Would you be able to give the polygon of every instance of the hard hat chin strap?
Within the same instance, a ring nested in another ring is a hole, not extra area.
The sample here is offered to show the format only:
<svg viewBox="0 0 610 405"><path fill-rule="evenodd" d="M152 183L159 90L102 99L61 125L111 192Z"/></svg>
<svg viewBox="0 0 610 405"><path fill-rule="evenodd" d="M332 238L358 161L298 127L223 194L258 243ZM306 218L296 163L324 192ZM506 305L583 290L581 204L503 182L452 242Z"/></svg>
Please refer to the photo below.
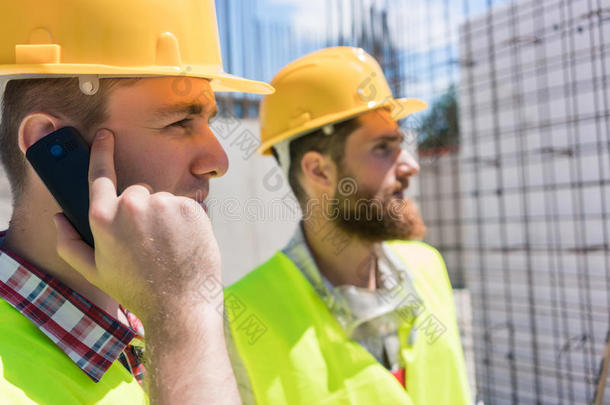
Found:
<svg viewBox="0 0 610 405"><path fill-rule="evenodd" d="M276 153L278 159L278 163L284 174L287 180L289 178L290 158L290 143L292 139L288 139L279 142L273 146Z"/></svg>
<svg viewBox="0 0 610 405"><path fill-rule="evenodd" d="M4 97L4 93L6 88L6 86L9 80L7 79L2 78L1 80L0 78L0 122L2 122L3 104Z"/></svg>

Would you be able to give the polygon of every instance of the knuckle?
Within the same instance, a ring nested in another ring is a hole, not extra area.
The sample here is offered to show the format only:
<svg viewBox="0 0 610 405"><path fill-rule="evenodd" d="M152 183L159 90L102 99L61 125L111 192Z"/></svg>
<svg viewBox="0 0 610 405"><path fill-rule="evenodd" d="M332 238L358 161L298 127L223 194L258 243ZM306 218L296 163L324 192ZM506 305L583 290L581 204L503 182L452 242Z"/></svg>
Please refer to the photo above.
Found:
<svg viewBox="0 0 610 405"><path fill-rule="evenodd" d="M142 192L142 194L148 195L152 194L152 187L145 183L138 183L130 187Z"/></svg>
<svg viewBox="0 0 610 405"><path fill-rule="evenodd" d="M168 193L162 192L151 195L151 205L154 209L159 210L166 210L170 209L172 202L172 195Z"/></svg>
<svg viewBox="0 0 610 405"><path fill-rule="evenodd" d="M204 215L204 211L202 207L195 201L191 199L187 198L182 198L179 200L180 212L185 219L192 220L197 220Z"/></svg>
<svg viewBox="0 0 610 405"><path fill-rule="evenodd" d="M125 192L119 200L119 209L124 210L130 213L137 213L143 211L143 202L141 197L133 192Z"/></svg>
<svg viewBox="0 0 610 405"><path fill-rule="evenodd" d="M102 225L109 224L112 219L108 211L103 207L99 204L94 204L90 206L89 215L89 220L92 225L98 225L96 226Z"/></svg>

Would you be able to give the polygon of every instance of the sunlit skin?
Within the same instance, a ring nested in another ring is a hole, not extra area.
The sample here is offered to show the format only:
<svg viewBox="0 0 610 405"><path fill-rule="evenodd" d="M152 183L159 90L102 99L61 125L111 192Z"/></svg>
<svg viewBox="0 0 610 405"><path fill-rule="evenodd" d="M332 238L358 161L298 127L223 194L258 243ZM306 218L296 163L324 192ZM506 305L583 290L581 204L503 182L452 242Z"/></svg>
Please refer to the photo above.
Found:
<svg viewBox="0 0 610 405"><path fill-rule="evenodd" d="M140 183L147 185L153 192L163 191L202 200L208 195L210 179L223 175L228 169L227 155L210 129L209 121L216 113L216 103L208 80L195 78L166 78L144 78L129 86L116 88L110 95L107 103L108 119L82 136L90 143L99 128L106 128L114 133L115 145L115 166L117 173L117 187L119 192L130 185ZM54 214L61 211L52 197L30 167L27 185L22 199L28 203L16 205L4 246L78 291L107 312L114 314L119 313L118 304L106 294L91 284L69 266L57 255L55 244L56 228L51 219ZM64 126L79 126L65 117L42 114L35 114L25 119L20 132L20 145L23 152L40 137Z"/></svg>
<svg viewBox="0 0 610 405"><path fill-rule="evenodd" d="M392 120L389 112L385 110L378 110L362 115L359 120L362 126L352 133L346 141L343 165L357 179L359 187L381 197L390 188L402 189L402 183L407 182L410 177L416 175L419 171L419 166L414 159L403 147L404 136L396 122Z"/></svg>
<svg viewBox="0 0 610 405"><path fill-rule="evenodd" d="M343 230L363 239L375 242L397 239L402 240L418 239L424 236L425 228L418 210L413 200L404 197L404 191L408 188L410 178L419 172L419 166L412 156L404 149L404 134L390 116L387 110L378 110L374 114L363 116L363 131L355 131L353 140L347 142L344 161L339 165L339 177L343 179L354 179L357 183L357 187L352 194L341 188L341 179L335 196L342 200L339 206L342 212L337 219L337 223ZM356 217L354 213L360 213L360 218Z"/></svg>
<svg viewBox="0 0 610 405"><path fill-rule="evenodd" d="M346 142L343 162L340 168L328 157L316 152L307 152L300 165L303 170L302 183L309 196L324 201L322 197L325 193L334 197L339 197L337 187L342 178L349 176L355 180L358 188L355 195L378 199L382 202L402 202L404 190L408 187L410 178L419 172L419 166L415 160L403 147L403 134L387 110L376 110L359 116L360 127L349 136ZM304 229L307 240L321 271L333 285L354 285L374 290L376 286L375 273L375 261L370 259L374 251L374 241L358 236L356 231L351 232L318 212L304 220ZM322 233L315 232L322 226L326 229L333 227L335 232L342 233L350 242L339 252L324 237L329 231Z"/></svg>
<svg viewBox="0 0 610 405"><path fill-rule="evenodd" d="M108 110L111 118L103 125L116 133L116 147L115 164L117 168L118 184L119 191L134 183L146 183L155 191L166 191L178 195L194 197L198 194L204 198L208 195L210 178L224 175L228 168L228 158L222 147L210 129L209 122L217 112L214 96L207 80L186 78L172 79L144 79L133 86L117 89L111 97Z"/></svg>

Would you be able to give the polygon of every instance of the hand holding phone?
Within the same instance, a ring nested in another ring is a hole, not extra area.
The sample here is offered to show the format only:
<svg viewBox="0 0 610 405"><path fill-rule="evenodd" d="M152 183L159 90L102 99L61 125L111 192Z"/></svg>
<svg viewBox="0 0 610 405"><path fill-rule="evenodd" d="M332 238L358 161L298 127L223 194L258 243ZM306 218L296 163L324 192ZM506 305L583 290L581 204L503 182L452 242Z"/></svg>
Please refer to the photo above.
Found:
<svg viewBox="0 0 610 405"><path fill-rule="evenodd" d="M114 134L102 128L96 135L91 146L88 178L90 209L89 221L95 238L95 250L83 242L64 215L56 215L54 219L57 230L57 253L62 259L94 285L136 314L146 324L169 321L185 307L185 298L189 303L189 308L197 302L216 311L217 306L222 304L222 293L212 297L204 297L198 292L203 281L208 279L221 280L220 254L210 221L203 209L194 199L175 195L165 191L155 192L144 184L135 184L123 189L119 196L117 191L114 161Z"/></svg>

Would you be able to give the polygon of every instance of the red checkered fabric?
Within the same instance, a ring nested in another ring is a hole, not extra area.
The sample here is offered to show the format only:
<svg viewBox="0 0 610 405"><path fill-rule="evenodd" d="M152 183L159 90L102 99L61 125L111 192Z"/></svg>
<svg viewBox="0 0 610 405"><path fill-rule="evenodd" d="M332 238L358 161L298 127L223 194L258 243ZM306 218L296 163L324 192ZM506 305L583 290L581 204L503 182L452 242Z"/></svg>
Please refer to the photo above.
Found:
<svg viewBox="0 0 610 405"><path fill-rule="evenodd" d="M135 328L129 328L56 279L40 271L13 254L4 250L0 250L0 298L7 302L32 322L60 348L65 352L68 357L94 381L98 382L115 360L121 356L121 361L133 374L140 383L144 376L144 368L141 361L141 356L143 349L143 330L140 322L133 314L126 312L127 317ZM139 342L137 347L130 342ZM1 232L0 239L5 235Z"/></svg>
<svg viewBox="0 0 610 405"><path fill-rule="evenodd" d="M132 341L130 345L124 350L119 358L123 364L134 376L139 383L142 384L144 380L146 371L143 363L144 349L144 330L143 325L139 319L132 313L123 307L121 305L121 309L127 317L129 325L137 334L137 335Z"/></svg>

